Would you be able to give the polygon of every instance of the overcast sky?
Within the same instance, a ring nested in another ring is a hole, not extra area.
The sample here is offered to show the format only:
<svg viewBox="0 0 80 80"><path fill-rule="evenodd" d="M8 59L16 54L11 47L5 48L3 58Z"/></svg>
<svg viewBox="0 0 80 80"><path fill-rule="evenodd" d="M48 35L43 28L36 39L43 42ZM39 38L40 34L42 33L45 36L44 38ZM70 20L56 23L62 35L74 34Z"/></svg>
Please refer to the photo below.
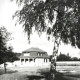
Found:
<svg viewBox="0 0 80 80"><path fill-rule="evenodd" d="M37 47L42 49L48 52L49 55L52 54L53 47L53 43L50 39L50 41L47 40L45 32L40 38L35 32L31 37L31 42L32 43L28 44L27 37L23 31L22 27L20 26L22 25L19 25L15 26L15 20L12 20L12 16L18 8L18 7L15 2L10 2L10 0L0 0L0 26L5 26L6 27L8 31L12 33L11 37L14 39L10 41L9 40L8 45L13 46L15 52L22 52L22 51L31 47ZM65 53L65 54L69 53L70 55L71 56L80 57L80 52L79 54L80 50L78 49L73 48L69 45L64 45L63 42L59 49L59 52Z"/></svg>

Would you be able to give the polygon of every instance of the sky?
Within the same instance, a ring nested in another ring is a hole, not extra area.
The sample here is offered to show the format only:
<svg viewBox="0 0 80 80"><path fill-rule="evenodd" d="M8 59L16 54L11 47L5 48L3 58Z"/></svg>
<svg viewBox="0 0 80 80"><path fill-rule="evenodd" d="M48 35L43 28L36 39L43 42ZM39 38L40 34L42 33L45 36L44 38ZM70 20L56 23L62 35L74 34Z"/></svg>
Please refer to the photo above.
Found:
<svg viewBox="0 0 80 80"><path fill-rule="evenodd" d="M48 41L47 38L47 36L44 32L41 37L38 36L36 32L33 32L32 36L31 34L31 40L30 38L31 43L29 45L28 43L27 36L23 31L22 25L18 25L18 24L15 26L16 21L12 19L12 15L16 12L15 11L19 9L19 8L15 2L10 2L10 0L0 0L0 26L5 26L10 33L12 33L11 38L12 36L12 40L8 41L7 45L12 46L13 46L14 49L12 50L15 52L21 52L31 47L37 47L44 50L48 52L49 55L51 55L53 50L53 45L54 45L52 40ZM69 53L71 55L69 56L75 57L79 57L80 59L80 50L78 49L74 49L76 48L69 46L71 45L66 45L63 43L61 43L59 50L59 54L61 52L65 54Z"/></svg>

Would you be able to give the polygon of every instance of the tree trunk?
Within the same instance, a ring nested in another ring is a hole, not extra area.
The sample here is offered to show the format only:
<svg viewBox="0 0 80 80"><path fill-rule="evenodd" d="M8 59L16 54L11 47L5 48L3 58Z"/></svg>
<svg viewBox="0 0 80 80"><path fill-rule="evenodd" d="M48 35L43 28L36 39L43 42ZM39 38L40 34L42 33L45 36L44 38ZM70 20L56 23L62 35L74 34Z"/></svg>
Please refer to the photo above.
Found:
<svg viewBox="0 0 80 80"><path fill-rule="evenodd" d="M5 73L7 72L6 69L6 63L4 63L4 67Z"/></svg>
<svg viewBox="0 0 80 80"><path fill-rule="evenodd" d="M53 52L51 60L51 64L50 69L51 77L52 79L50 80L54 80L56 73L56 63L58 51L60 42L60 38L56 37L55 38L54 45Z"/></svg>

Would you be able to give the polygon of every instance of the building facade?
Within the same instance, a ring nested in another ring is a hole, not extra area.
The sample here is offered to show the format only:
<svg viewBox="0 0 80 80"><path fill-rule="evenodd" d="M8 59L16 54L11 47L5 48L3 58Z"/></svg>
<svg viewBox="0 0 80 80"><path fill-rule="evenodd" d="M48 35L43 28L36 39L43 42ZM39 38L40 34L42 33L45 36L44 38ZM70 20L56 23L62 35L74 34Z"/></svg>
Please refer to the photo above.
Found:
<svg viewBox="0 0 80 80"><path fill-rule="evenodd" d="M20 59L20 64L23 66L44 66L42 65L47 66L48 66L50 62L49 59L49 57L46 51L40 50L42 49L31 47L33 48L30 48L22 52L21 56L19 57Z"/></svg>

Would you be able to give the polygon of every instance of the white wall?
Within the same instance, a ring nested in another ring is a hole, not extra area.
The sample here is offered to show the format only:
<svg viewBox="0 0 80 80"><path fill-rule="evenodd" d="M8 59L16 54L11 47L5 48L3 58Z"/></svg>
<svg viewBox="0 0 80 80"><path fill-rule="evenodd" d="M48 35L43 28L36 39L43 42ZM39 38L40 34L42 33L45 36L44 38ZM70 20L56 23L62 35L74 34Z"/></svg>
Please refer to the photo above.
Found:
<svg viewBox="0 0 80 80"><path fill-rule="evenodd" d="M30 61L24 62L26 61L21 62L20 60L18 61L14 61L13 63L9 62L7 62L7 67L34 67L38 66L42 67L46 67L50 65L49 59L47 59L47 63L46 61L45 63L43 58L38 58L34 60L36 61L34 62L35 61L28 62ZM0 64L0 67L4 67L3 63L1 66Z"/></svg>
<svg viewBox="0 0 80 80"><path fill-rule="evenodd" d="M15 64L20 67L24 67L25 66L30 67L34 66L32 67L39 66L49 66L50 64L49 59L47 59L47 63L45 60L45 63L43 58L36 58L34 63L34 58L33 61L29 61L31 62L27 61L25 63L25 59L23 62L19 62L18 64Z"/></svg>

